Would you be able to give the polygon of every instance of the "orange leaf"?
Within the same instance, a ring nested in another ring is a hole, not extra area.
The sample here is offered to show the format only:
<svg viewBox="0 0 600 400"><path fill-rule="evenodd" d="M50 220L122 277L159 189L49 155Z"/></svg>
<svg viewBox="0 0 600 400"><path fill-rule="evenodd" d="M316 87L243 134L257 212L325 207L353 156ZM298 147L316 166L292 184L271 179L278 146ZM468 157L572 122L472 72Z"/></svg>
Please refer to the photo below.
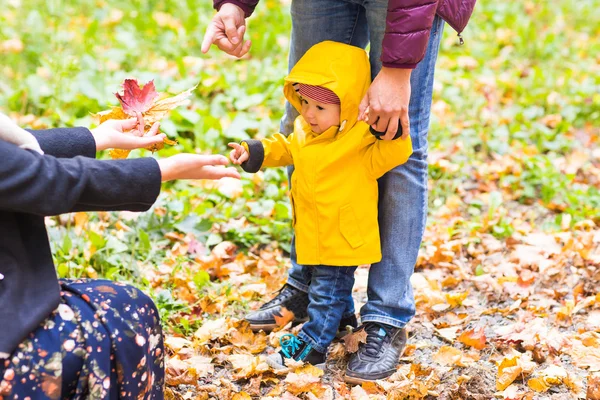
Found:
<svg viewBox="0 0 600 400"><path fill-rule="evenodd" d="M483 327L476 329L472 329L468 331L464 331L459 337L458 340L462 343L468 346L473 347L478 350L482 350L486 345L486 338Z"/></svg>
<svg viewBox="0 0 600 400"><path fill-rule="evenodd" d="M283 327L286 325L295 318L295 316L293 312L289 310L285 307L283 307L280 312L279 315L277 314L274 315L275 320L278 327Z"/></svg>
<svg viewBox="0 0 600 400"><path fill-rule="evenodd" d="M587 391L587 395L586 399L595 400L600 400L600 375L596 374L593 374L588 376L587 383L588 384Z"/></svg>
<svg viewBox="0 0 600 400"><path fill-rule="evenodd" d="M359 343L366 343L367 339L367 332L363 329L358 330L358 331L350 333L346 335L342 338L347 352L351 353L355 353L359 347Z"/></svg>

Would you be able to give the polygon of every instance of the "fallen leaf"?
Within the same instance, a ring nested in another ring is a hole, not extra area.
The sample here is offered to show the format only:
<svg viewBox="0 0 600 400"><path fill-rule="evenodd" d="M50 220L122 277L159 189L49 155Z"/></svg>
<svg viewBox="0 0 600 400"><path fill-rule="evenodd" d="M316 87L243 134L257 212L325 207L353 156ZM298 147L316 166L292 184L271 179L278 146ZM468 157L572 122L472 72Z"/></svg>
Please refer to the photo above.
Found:
<svg viewBox="0 0 600 400"><path fill-rule="evenodd" d="M479 350L482 350L486 345L486 338L483 327L478 328L462 332L458 339L461 343Z"/></svg>
<svg viewBox="0 0 600 400"><path fill-rule="evenodd" d="M232 400L252 400L252 398L248 393L244 392L238 392L240 393L236 393L232 398Z"/></svg>
<svg viewBox="0 0 600 400"><path fill-rule="evenodd" d="M164 341L165 347L171 349L174 353L178 353L183 347L190 347L192 346L192 342L187 339L179 337L170 336L166 336Z"/></svg>
<svg viewBox="0 0 600 400"><path fill-rule="evenodd" d="M264 356L256 356L245 354L233 354L226 359L231 363L235 372L234 379L245 379L257 374L263 373L269 370L269 369Z"/></svg>
<svg viewBox="0 0 600 400"><path fill-rule="evenodd" d="M469 291L465 291L467 292L462 292L446 293L444 294L448 303L451 307L456 307L460 306L467 297L469 293Z"/></svg>
<svg viewBox="0 0 600 400"><path fill-rule="evenodd" d="M312 365L308 363L303 366L299 368L295 371L294 372L298 374L308 374L316 377L320 377L324 374L323 370Z"/></svg>
<svg viewBox="0 0 600 400"><path fill-rule="evenodd" d="M315 391L322 393L323 389L320 384L320 378L316 376L309 374L298 374L293 372L288 374L285 380L286 388L291 394L296 395L307 392L311 392L316 395Z"/></svg>
<svg viewBox="0 0 600 400"><path fill-rule="evenodd" d="M218 339L226 335L228 327L227 326L227 322L225 318L219 318L221 319L207 321L194 333L194 337L199 340L200 344L204 344L210 340Z"/></svg>
<svg viewBox="0 0 600 400"><path fill-rule="evenodd" d="M587 392L586 399L593 400L600 400L600 374L590 374L587 379Z"/></svg>
<svg viewBox="0 0 600 400"><path fill-rule="evenodd" d="M502 359L498 368L498 374L496 384L496 389L500 391L505 390L517 377L529 375L533 370L537 364L531 361L526 354L517 353L506 356Z"/></svg>
<svg viewBox="0 0 600 400"><path fill-rule="evenodd" d="M278 327L283 327L286 325L295 318L295 316L293 312L289 310L285 307L282 307L280 312L275 314L274 313L274 318Z"/></svg>
<svg viewBox="0 0 600 400"><path fill-rule="evenodd" d="M348 334L343 337L344 345L347 352L351 353L355 353L359 347L359 343L366 343L367 339L367 333L365 329L360 329L356 331Z"/></svg>
<svg viewBox="0 0 600 400"><path fill-rule="evenodd" d="M229 342L236 347L250 351L253 354L257 354L261 352L266 348L267 344L267 337L264 332L260 332L256 334L249 329L247 327L246 329L240 330L240 329L230 332L229 337Z"/></svg>
<svg viewBox="0 0 600 400"><path fill-rule="evenodd" d="M467 366L473 362L474 360L470 358L458 349L450 346L441 346L437 353L433 355L433 360L438 363L442 365L446 365Z"/></svg>

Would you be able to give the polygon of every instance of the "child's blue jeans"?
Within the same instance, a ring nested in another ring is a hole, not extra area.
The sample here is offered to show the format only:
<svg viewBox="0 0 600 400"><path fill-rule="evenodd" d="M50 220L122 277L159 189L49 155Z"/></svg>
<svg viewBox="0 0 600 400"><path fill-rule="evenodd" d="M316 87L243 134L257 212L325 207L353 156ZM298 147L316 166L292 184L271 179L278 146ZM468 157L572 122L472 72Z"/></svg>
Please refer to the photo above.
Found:
<svg viewBox="0 0 600 400"><path fill-rule="evenodd" d="M372 265L369 274L367 293L368 301L360 310L362 322L371 321L383 323L397 327L404 327L415 314L415 303L410 278L413 272L425 226L427 211L427 139L433 88L435 64L445 22L437 15L433 22L428 45L424 57L411 74L411 96L409 109L410 129L414 151L408 162L385 174L379 181L379 221L383 260ZM311 46L327 39L350 44L365 48L370 41L371 72L373 79L381 69L380 55L382 39L385 31L388 0L293 0L291 5L292 27L289 61L290 69ZM310 277L309 269L296 263L292 256L292 268L289 272L289 284L303 291L309 291ZM286 112L281 125L281 133L291 133L297 112L287 103ZM354 312L352 307L343 312L344 316Z"/></svg>
<svg viewBox="0 0 600 400"><path fill-rule="evenodd" d="M352 295L352 290L354 283L354 273L357 266L303 266L311 275L311 280L308 288L309 302L308 311L309 321L304 324L298 336L301 340L310 344L318 351L325 353L328 347L336 335L340 321L345 311L349 309L354 310Z"/></svg>

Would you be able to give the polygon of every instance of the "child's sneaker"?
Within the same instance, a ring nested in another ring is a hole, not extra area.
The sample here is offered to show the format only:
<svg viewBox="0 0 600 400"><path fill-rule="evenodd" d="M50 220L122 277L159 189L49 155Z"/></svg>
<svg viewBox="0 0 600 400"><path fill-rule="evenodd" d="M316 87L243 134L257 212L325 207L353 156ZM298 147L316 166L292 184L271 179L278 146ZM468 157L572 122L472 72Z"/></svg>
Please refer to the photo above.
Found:
<svg viewBox="0 0 600 400"><path fill-rule="evenodd" d="M302 340L291 334L285 334L280 339L281 351L270 355L267 359L267 364L275 369L279 369L288 368L285 364L285 358L292 359L298 361L307 362L319 368L324 369L325 367L326 354L316 350L308 343L302 341Z"/></svg>

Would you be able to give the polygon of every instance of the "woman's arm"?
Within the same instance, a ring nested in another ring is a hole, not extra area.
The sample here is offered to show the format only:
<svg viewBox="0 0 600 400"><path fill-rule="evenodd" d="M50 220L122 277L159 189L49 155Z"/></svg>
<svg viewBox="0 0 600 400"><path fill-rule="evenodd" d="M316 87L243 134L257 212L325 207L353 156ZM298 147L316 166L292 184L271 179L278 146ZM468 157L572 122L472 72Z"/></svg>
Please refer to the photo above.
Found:
<svg viewBox="0 0 600 400"><path fill-rule="evenodd" d="M71 158L79 155L90 158L95 158L96 154L96 143L89 129L81 127L73 128L61 128L41 130L28 130L36 138L45 154L51 155L58 158Z"/></svg>
<svg viewBox="0 0 600 400"><path fill-rule="evenodd" d="M143 136L137 136L134 129L138 123L136 118L121 120L108 120L91 130L82 127L70 128L60 128L44 130L30 130L39 143L44 153L60 158L71 158L79 155L95 159L96 152L111 148L130 149L142 148L160 143L165 139L165 134L158 134L159 124L155 123L149 131Z"/></svg>
<svg viewBox="0 0 600 400"><path fill-rule="evenodd" d="M75 211L116 210L144 211L148 209L154 202L160 191L161 179L161 171L156 160L150 158L102 161L80 156L68 159L39 154L21 149L9 143L0 140L0 209L42 215L53 215Z"/></svg>

